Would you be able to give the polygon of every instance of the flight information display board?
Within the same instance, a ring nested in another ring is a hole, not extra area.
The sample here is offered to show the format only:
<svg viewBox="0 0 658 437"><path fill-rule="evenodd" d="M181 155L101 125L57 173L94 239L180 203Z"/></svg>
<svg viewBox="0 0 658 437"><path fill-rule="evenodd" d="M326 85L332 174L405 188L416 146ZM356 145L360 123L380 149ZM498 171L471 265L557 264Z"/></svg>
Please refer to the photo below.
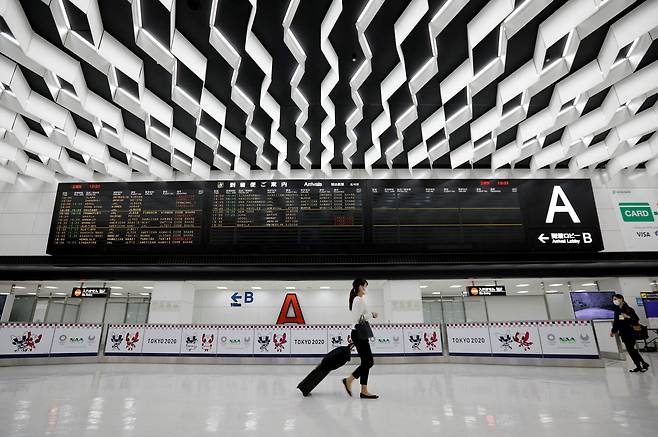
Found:
<svg viewBox="0 0 658 437"><path fill-rule="evenodd" d="M67 252L72 249L71 253L104 251L119 252L140 249L151 250L155 248L174 251L191 249L200 246L203 241L204 202L205 185L192 182L171 183L112 183L60 184L50 232L49 253Z"/></svg>
<svg viewBox="0 0 658 437"><path fill-rule="evenodd" d="M327 180L317 181L290 180L282 181L216 182L209 192L210 204L210 219L208 225L208 248L219 251L225 248L244 251L293 252L301 250L328 251L334 252L342 248L363 245L365 241L363 190L364 181L352 180Z"/></svg>
<svg viewBox="0 0 658 437"><path fill-rule="evenodd" d="M301 180L245 181L97 183L67 183L59 184L48 247L49 254L209 253L214 254L247 253L367 253L507 251L597 251L603 248L590 180L481 180L389 179L385 180Z"/></svg>

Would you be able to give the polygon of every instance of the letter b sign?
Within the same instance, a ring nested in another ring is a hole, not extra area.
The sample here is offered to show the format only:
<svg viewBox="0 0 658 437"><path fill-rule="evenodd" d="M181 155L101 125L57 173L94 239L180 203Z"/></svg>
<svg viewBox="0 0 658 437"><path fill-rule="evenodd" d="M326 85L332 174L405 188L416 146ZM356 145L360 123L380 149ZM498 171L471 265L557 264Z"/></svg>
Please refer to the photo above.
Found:
<svg viewBox="0 0 658 437"><path fill-rule="evenodd" d="M254 296L253 292L245 292L244 299L244 303L249 304L247 303L252 303L254 300Z"/></svg>

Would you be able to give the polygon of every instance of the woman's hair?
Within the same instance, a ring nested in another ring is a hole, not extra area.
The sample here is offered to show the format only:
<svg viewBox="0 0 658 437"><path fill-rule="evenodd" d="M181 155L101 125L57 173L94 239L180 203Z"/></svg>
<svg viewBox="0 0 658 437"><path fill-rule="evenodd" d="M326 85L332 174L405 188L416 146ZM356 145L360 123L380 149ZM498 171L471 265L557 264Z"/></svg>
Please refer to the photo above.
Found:
<svg viewBox="0 0 658 437"><path fill-rule="evenodd" d="M620 294L615 294L614 293L613 298L620 299L622 299L623 301L624 297L624 296Z"/></svg>
<svg viewBox="0 0 658 437"><path fill-rule="evenodd" d="M349 295L349 307L350 311L352 310L353 302L354 298L358 295L359 288L360 286L364 286L368 284L367 280L360 278L358 278L354 280L352 284L352 288Z"/></svg>

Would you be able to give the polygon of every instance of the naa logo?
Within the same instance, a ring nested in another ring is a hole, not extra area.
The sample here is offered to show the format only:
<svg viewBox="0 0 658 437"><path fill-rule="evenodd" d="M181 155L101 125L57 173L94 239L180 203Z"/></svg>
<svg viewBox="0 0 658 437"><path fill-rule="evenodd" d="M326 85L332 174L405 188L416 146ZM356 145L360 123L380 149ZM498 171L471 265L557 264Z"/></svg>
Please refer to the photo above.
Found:
<svg viewBox="0 0 658 437"><path fill-rule="evenodd" d="M15 348L14 352L29 352L33 351L36 347L36 345L40 343L42 339L42 333L35 337L33 337L31 331L27 331L21 336L11 336L12 346L16 347Z"/></svg>

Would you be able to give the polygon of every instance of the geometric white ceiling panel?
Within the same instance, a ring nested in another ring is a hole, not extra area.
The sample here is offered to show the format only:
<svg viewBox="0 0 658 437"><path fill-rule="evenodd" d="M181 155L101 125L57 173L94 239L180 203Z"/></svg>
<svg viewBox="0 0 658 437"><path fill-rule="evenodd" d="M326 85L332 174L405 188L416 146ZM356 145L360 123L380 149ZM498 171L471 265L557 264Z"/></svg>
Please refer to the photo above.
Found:
<svg viewBox="0 0 658 437"><path fill-rule="evenodd" d="M658 174L658 0L635 1L461 0L316 0L312 1L84 0L30 1L0 0L0 181L13 183L19 173L50 181L58 175L84 180L98 173L126 181L138 174L168 180L180 173L206 180L212 171L231 172L247 179L253 169L272 170L285 177L294 169L320 169L329 176L334 169L413 168L525 168L535 171L545 168L607 168L610 174L641 168Z"/></svg>

